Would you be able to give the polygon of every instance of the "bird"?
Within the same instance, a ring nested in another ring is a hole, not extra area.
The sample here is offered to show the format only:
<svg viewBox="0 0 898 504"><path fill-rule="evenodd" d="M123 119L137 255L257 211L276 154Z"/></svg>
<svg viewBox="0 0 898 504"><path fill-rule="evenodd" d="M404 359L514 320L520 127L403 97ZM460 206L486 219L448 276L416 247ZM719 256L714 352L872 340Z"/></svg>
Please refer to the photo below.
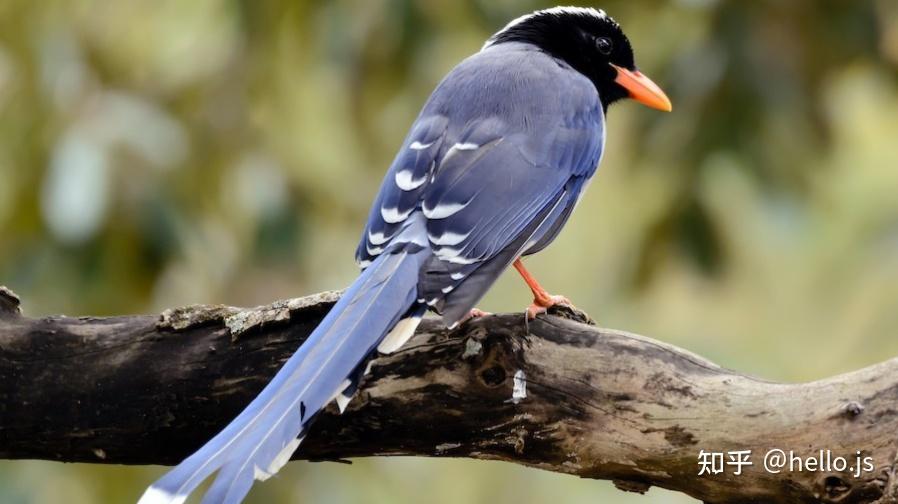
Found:
<svg viewBox="0 0 898 504"><path fill-rule="evenodd" d="M218 473L201 500L206 504L237 504L243 500L256 480L266 480L284 466L297 449L318 413L334 400L341 413L349 405L372 355L396 352L410 338L427 311L435 312L450 329L479 313L474 306L509 265L518 270L535 297L526 314L531 318L555 304L569 303L564 297L550 295L525 268L520 258L540 251L553 241L570 216L599 165L605 145L605 118L610 104L629 98L655 109L671 111L671 102L656 84L637 69L631 45L618 23L600 9L556 6L517 17L491 36L477 53L463 60L441 80L414 121L385 177L368 216L355 256L361 273L298 350L286 362L270 382L230 424L146 490L138 504L181 504L208 476Z"/></svg>

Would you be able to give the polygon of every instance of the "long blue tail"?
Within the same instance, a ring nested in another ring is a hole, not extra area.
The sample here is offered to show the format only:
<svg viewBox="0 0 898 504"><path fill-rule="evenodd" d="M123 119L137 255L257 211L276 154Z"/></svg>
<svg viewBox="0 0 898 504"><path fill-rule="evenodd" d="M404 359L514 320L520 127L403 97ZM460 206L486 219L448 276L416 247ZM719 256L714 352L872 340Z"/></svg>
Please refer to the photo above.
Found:
<svg viewBox="0 0 898 504"><path fill-rule="evenodd" d="M345 381L415 302L419 271L429 252L409 243L400 248L381 254L357 279L301 347L285 364L272 380L235 420L197 451L147 489L138 504L181 504L196 487L216 470L220 472L201 502L211 504L236 504L242 501L256 479L264 480L281 468L296 450L311 419L346 385Z"/></svg>

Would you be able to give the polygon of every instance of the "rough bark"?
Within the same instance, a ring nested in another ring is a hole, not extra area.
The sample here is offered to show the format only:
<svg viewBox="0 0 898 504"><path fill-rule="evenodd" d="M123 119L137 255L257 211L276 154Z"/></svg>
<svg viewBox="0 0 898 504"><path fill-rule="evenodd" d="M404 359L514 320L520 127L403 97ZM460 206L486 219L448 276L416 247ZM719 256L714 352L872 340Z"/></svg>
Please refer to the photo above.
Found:
<svg viewBox="0 0 898 504"><path fill-rule="evenodd" d="M776 384L724 369L688 352L647 338L572 321L572 313L542 317L527 324L521 314L488 316L449 331L428 320L401 352L376 358L361 391L341 417L332 405L320 417L296 456L316 460L337 460L365 456L409 455L495 459L588 478L611 479L623 490L643 492L653 485L680 491L709 503L896 502L896 426L898 422L898 359L826 380L803 384ZM194 450L238 413L307 336L339 294L325 293L252 309L217 306L193 306L150 315L103 318L23 317L15 294L0 287L0 458L131 464L173 464ZM875 469L856 477L847 470L768 473L762 465L763 454L774 447L806 458L826 449L853 462L858 452L871 459ZM698 452L752 451L751 462L738 477L730 466L721 474L699 476Z"/></svg>

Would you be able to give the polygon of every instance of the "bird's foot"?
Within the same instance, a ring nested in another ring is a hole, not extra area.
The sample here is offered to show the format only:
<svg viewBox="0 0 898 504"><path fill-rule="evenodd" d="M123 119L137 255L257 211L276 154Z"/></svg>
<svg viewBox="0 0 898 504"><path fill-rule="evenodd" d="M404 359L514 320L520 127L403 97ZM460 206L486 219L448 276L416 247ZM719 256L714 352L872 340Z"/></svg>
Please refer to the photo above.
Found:
<svg viewBox="0 0 898 504"><path fill-rule="evenodd" d="M549 308L559 305L573 308L573 306L569 299L563 296L545 294L534 298L533 302L526 309L527 318L530 320L535 319L537 315L547 312Z"/></svg>
<svg viewBox="0 0 898 504"><path fill-rule="evenodd" d="M479 318L487 316L493 315L493 313L484 311L476 308L473 308L463 317L455 323L450 326L449 329L454 329L467 322L473 319Z"/></svg>
<svg viewBox="0 0 898 504"><path fill-rule="evenodd" d="M468 313L468 314L464 316L460 322L463 323L473 319L488 316L493 314L490 312L484 311L477 308L472 308Z"/></svg>

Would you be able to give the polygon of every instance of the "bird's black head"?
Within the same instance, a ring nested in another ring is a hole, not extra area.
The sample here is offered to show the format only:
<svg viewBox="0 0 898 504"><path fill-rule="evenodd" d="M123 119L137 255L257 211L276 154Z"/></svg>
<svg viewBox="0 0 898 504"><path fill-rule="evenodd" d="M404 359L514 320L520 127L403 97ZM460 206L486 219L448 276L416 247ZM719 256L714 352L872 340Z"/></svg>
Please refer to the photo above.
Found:
<svg viewBox="0 0 898 504"><path fill-rule="evenodd" d="M508 42L523 42L532 44L549 54L564 61L593 82L605 109L612 103L623 98L633 98L651 107L669 111L671 107L668 99L656 85L636 69L631 44L617 22L600 10L576 7L555 7L523 16L514 20L488 40L485 47Z"/></svg>

